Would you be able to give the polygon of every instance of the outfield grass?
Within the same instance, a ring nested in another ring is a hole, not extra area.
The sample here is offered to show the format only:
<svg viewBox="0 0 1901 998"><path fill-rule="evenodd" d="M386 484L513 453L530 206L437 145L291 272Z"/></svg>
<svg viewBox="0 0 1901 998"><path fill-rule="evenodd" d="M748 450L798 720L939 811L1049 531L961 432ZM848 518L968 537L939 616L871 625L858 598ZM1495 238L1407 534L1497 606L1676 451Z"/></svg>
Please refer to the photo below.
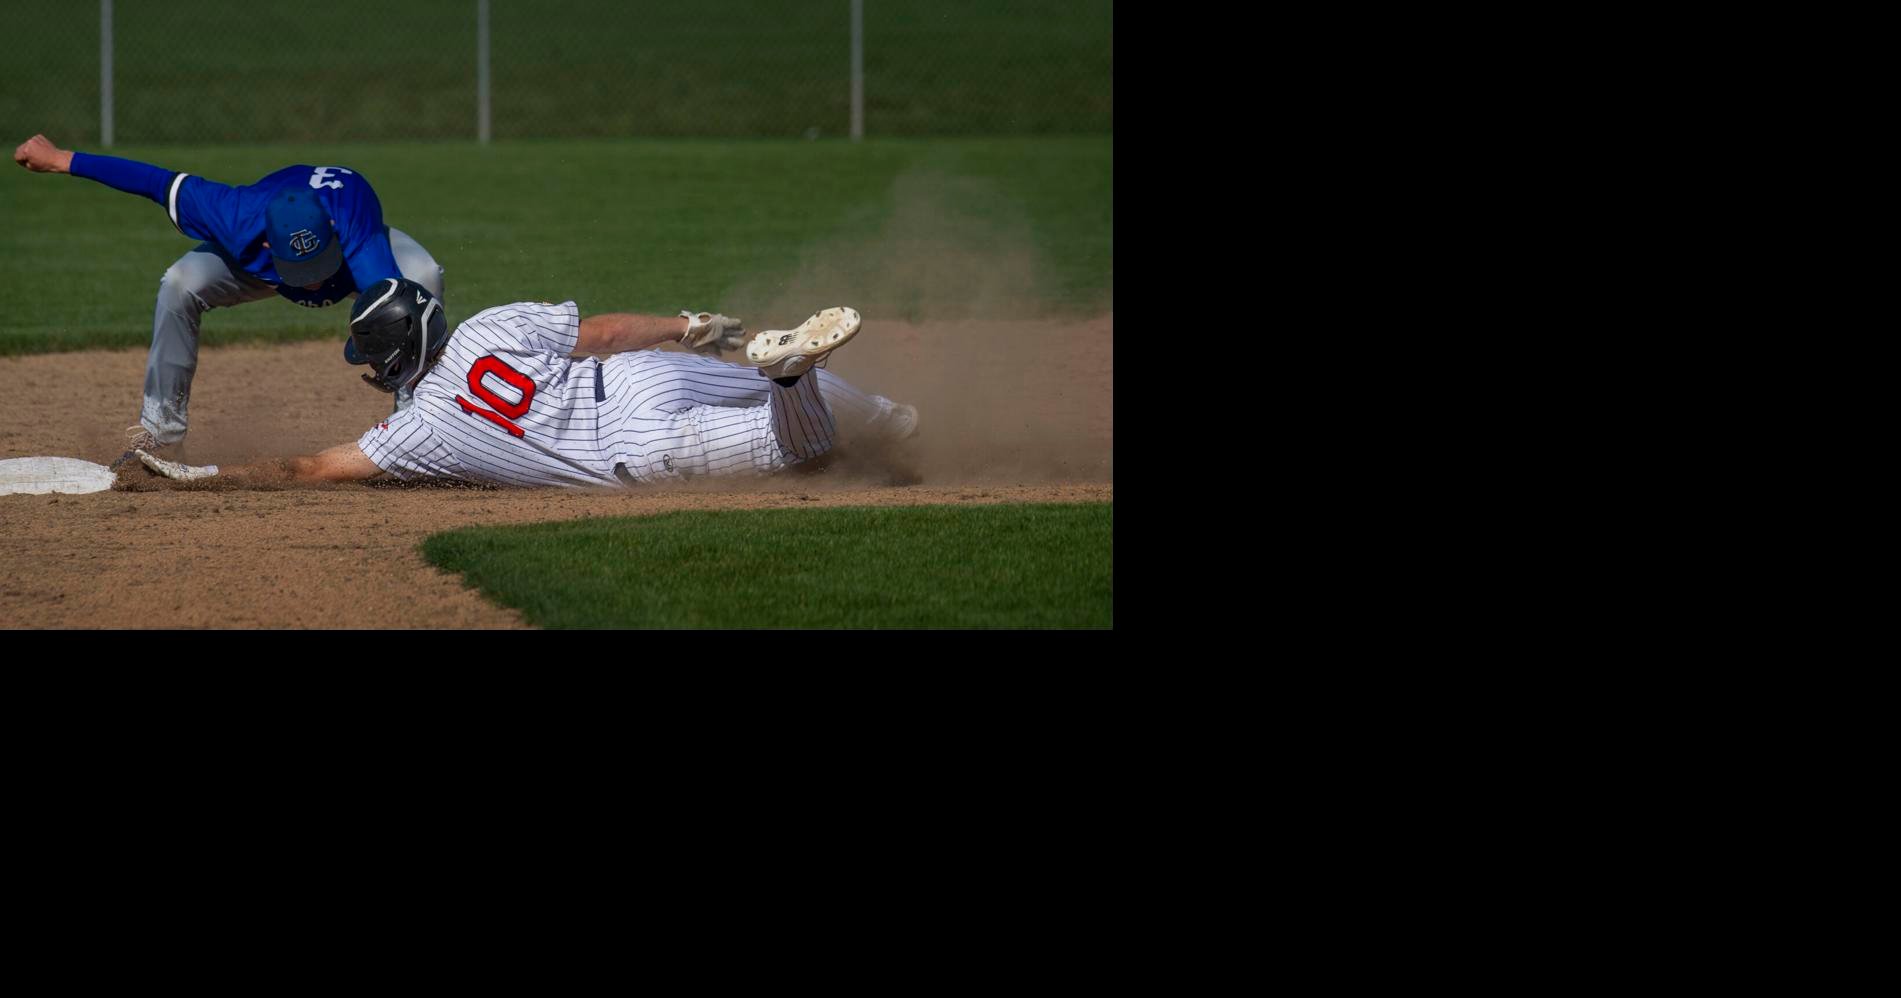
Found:
<svg viewBox="0 0 1901 998"><path fill-rule="evenodd" d="M114 5L116 134L123 143L473 139L476 127L476 5L468 0L326 0L322 5L238 3L228 0L137 1ZM850 126L850 3L841 0L491 0L492 121L494 138L842 136ZM864 102L868 137L1107 133L1112 130L1112 1L1096 0L871 0L864 5ZM0 6L0 23L11 44L0 69L0 131L44 130L74 143L99 141L99 4L73 0L9 0Z"/></svg>
<svg viewBox="0 0 1901 998"><path fill-rule="evenodd" d="M1106 504L947 506L693 512L500 528L472 528L435 535L421 545L426 558L502 605L519 609L530 623L545 628L1102 628L1113 627L1113 506Z"/></svg>
<svg viewBox="0 0 1901 998"><path fill-rule="evenodd" d="M868 313L909 319L1017 316L1026 309L1081 314L1109 306L1112 293L1112 141L1111 137L840 142L689 140L324 145L123 147L114 153L240 185L289 163L349 165L371 179L391 224L418 238L446 269L447 306L452 322L494 304L526 299L577 300L587 312L623 310L670 314L684 307L715 308L758 322L795 321L803 316L755 313L763 306L808 309L847 300ZM155 203L76 178L33 174L9 165L0 174L0 354L147 345L159 275L195 243L176 232ZM277 298L206 316L204 344L341 337L348 318L343 307L312 311ZM1020 270L1019 248L1029 251L1034 301L920 292L914 285L935 279L928 261L941 255ZM923 265L881 266L900 255Z"/></svg>

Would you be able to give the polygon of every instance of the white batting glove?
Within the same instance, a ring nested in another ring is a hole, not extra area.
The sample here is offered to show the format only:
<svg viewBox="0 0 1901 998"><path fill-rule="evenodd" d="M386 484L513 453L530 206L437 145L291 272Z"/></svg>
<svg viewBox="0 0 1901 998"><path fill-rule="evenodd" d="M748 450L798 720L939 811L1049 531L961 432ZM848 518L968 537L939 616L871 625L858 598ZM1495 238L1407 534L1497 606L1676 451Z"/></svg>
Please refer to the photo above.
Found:
<svg viewBox="0 0 1901 998"><path fill-rule="evenodd" d="M155 457L142 449L135 451L144 465L153 471L167 478L183 481L188 481L211 477L218 474L218 465L191 466Z"/></svg>
<svg viewBox="0 0 1901 998"><path fill-rule="evenodd" d="M740 320L714 313L681 311L680 316L689 319L688 327L680 342L685 345L703 354L715 355L724 350L737 350L744 346L746 337Z"/></svg>

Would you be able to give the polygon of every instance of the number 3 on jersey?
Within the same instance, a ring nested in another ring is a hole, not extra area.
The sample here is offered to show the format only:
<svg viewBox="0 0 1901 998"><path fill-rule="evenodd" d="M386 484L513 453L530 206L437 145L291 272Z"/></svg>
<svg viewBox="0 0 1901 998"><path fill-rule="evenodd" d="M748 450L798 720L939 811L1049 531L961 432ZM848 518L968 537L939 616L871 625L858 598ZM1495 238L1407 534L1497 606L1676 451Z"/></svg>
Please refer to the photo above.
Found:
<svg viewBox="0 0 1901 998"><path fill-rule="evenodd" d="M491 406L493 411L481 407L456 394L455 399L464 411L485 418L506 430L511 435L518 438L524 437L525 431L513 421L528 413L536 388L531 378L517 371L493 355L485 355L471 366L467 380L471 393ZM483 382L484 375L492 375L518 391L521 397L518 402L511 403L495 394Z"/></svg>

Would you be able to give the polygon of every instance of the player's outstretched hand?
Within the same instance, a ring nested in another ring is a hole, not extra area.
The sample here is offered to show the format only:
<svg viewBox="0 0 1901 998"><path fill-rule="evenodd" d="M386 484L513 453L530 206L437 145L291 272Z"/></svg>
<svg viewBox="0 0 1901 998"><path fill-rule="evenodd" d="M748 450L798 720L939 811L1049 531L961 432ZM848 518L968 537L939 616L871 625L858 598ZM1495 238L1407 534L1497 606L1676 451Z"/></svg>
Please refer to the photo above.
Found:
<svg viewBox="0 0 1901 998"><path fill-rule="evenodd" d="M68 173L73 155L71 151L58 148L42 134L37 134L18 146L14 154L14 160L30 171L39 172Z"/></svg>
<svg viewBox="0 0 1901 998"><path fill-rule="evenodd" d="M702 354L716 355L723 350L736 350L742 348L747 340L740 320L715 313L683 311L679 314L689 320L688 327L680 342Z"/></svg>
<svg viewBox="0 0 1901 998"><path fill-rule="evenodd" d="M155 457L141 449L134 451L146 467L159 474L174 480L188 481L210 477L218 475L218 466L191 466Z"/></svg>

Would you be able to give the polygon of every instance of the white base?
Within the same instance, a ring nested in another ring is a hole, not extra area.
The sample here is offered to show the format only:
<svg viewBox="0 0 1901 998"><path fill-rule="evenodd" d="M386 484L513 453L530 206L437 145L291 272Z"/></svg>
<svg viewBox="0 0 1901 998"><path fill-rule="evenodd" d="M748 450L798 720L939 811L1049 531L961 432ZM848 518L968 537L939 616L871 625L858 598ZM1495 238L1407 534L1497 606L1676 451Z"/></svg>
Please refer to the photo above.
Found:
<svg viewBox="0 0 1901 998"><path fill-rule="evenodd" d="M83 460L60 457L28 457L0 460L0 495L54 493L77 494L91 493L110 489L115 476L106 466Z"/></svg>

